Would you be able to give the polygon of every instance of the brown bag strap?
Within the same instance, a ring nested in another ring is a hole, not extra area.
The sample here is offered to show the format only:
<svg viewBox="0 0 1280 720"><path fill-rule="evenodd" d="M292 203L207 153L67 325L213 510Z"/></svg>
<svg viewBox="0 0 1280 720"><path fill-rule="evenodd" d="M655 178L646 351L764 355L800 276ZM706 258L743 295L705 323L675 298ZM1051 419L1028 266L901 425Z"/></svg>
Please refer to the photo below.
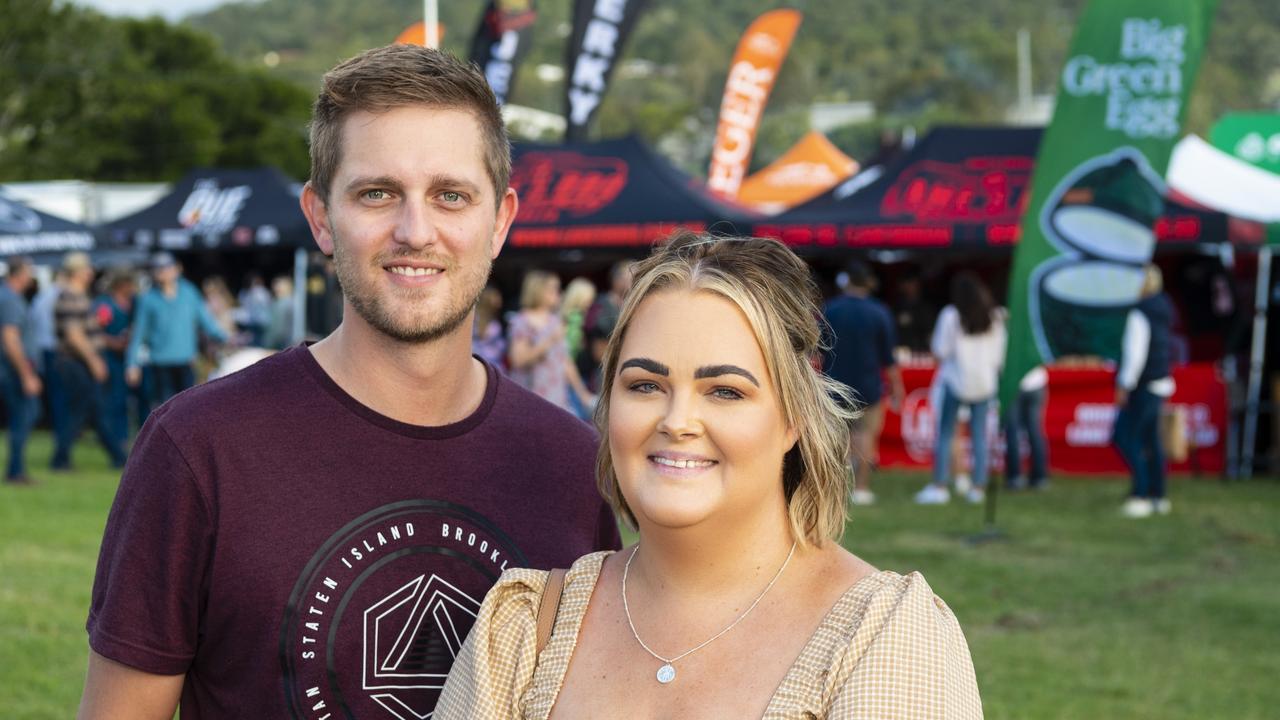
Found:
<svg viewBox="0 0 1280 720"><path fill-rule="evenodd" d="M539 655L549 641L560 604L566 573L566 569L554 569L549 572L546 585L541 598L537 619L536 648Z"/></svg>

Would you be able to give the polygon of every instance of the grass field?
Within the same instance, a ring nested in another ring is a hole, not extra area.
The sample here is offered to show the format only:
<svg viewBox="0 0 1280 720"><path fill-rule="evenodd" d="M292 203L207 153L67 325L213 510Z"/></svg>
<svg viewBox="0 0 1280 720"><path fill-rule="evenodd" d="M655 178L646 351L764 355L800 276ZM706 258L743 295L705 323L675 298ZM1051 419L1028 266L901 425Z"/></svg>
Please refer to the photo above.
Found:
<svg viewBox="0 0 1280 720"><path fill-rule="evenodd" d="M1214 481L1174 481L1172 516L1136 522L1117 515L1123 483L1060 477L1046 493L1002 497L999 525L1004 539L981 543L971 541L982 528L980 509L958 504L940 508L912 506L910 496L925 480L915 473L884 473L877 484L881 504L856 512L845 544L875 565L904 572L919 569L956 612L969 638L988 719L1272 719L1280 717L1280 483L1270 480L1228 485ZM83 679L86 646L83 626L100 537L116 484L103 455L87 443L78 452L79 473L54 475L41 471L50 453L48 436L37 435L29 452L38 487L0 487L0 716L9 720L73 717Z"/></svg>

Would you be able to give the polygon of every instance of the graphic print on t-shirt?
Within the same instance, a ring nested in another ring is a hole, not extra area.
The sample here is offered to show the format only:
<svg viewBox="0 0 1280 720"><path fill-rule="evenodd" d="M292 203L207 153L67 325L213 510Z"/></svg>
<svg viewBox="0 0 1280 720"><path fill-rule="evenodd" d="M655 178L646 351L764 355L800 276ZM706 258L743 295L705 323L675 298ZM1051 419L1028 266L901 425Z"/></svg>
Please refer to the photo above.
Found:
<svg viewBox="0 0 1280 720"><path fill-rule="evenodd" d="M436 500L412 500L388 504L362 515L334 534L313 556L293 589L281 629L281 659L287 703L293 718L312 720L349 717L415 720L430 718L449 670L475 620L483 597L505 568L528 565L513 541L491 521L466 507Z"/></svg>

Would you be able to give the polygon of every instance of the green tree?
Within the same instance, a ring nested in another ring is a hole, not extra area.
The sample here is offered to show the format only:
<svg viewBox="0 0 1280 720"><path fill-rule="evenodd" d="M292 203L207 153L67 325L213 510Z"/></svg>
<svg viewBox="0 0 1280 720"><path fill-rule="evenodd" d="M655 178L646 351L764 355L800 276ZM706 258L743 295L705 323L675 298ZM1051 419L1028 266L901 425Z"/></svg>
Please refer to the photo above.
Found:
<svg viewBox="0 0 1280 720"><path fill-rule="evenodd" d="M73 177L96 180L172 180L198 165L247 166L271 163L300 178L308 173L304 126L309 115L309 92L283 79L240 67L223 55L213 37L188 27L170 25L161 20L112 19L84 9L43 0L0 0L0 16L16 20L0 26L0 151L0 180L29 180Z"/></svg>

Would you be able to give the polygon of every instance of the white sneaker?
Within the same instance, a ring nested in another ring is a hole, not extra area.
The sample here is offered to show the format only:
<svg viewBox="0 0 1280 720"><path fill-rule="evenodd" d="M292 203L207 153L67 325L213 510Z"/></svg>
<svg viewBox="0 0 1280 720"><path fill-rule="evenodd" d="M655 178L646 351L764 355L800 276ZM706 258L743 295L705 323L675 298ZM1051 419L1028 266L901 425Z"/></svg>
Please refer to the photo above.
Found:
<svg viewBox="0 0 1280 720"><path fill-rule="evenodd" d="M923 505L938 505L947 504L950 499L950 492L946 487L932 484L926 486L914 496L915 503Z"/></svg>
<svg viewBox="0 0 1280 720"><path fill-rule="evenodd" d="M1167 498L1158 498L1153 501L1153 508L1155 512L1160 515L1168 515L1171 511L1171 501Z"/></svg>
<svg viewBox="0 0 1280 720"><path fill-rule="evenodd" d="M964 495L967 501L972 504L982 504L985 500L985 490L980 487L973 487Z"/></svg>
<svg viewBox="0 0 1280 720"><path fill-rule="evenodd" d="M956 476L954 480L954 487L957 495L966 495L973 488L973 484L971 478L968 474L962 473Z"/></svg>
<svg viewBox="0 0 1280 720"><path fill-rule="evenodd" d="M858 506L866 506L875 504L876 496L872 491L864 489L852 489L849 494L850 504Z"/></svg>
<svg viewBox="0 0 1280 720"><path fill-rule="evenodd" d="M1129 497L1122 506L1121 512L1125 517L1132 518L1145 518L1151 516L1155 509L1153 502L1149 498Z"/></svg>

